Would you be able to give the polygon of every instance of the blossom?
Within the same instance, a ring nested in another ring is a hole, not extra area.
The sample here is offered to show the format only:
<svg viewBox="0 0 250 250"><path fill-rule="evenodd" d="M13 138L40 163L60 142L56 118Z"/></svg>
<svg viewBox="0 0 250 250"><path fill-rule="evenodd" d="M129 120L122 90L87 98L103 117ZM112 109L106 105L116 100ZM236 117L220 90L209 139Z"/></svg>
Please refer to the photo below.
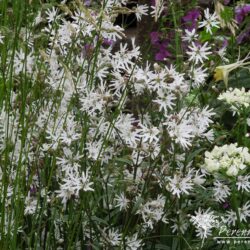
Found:
<svg viewBox="0 0 250 250"><path fill-rule="evenodd" d="M213 188L215 200L219 202L225 202L225 200L230 194L230 188L225 184L217 180L216 180L214 184L214 188Z"/></svg>
<svg viewBox="0 0 250 250"><path fill-rule="evenodd" d="M163 42L159 47L159 51L155 54L155 60L158 61L163 61L167 58L171 56L171 54L166 48L166 46Z"/></svg>
<svg viewBox="0 0 250 250"><path fill-rule="evenodd" d="M93 191L95 190L91 187L93 184L93 182L90 182L89 169L87 169L86 172L82 172L82 173L80 176L78 172L67 173L69 174L63 178L62 181L63 182L60 186L60 190L56 191L58 193L57 197L62 198L62 203L64 204L64 208L66 208L66 204L69 199L74 195L77 197L79 196L79 191L82 190L85 192L89 191Z"/></svg>
<svg viewBox="0 0 250 250"><path fill-rule="evenodd" d="M122 210L126 210L128 208L129 204L129 200L126 198L124 193L119 194L121 195L116 195L116 196L115 200L117 204L116 207L119 207L120 211Z"/></svg>
<svg viewBox="0 0 250 250"><path fill-rule="evenodd" d="M160 39L160 37L159 39L160 35L159 33L160 32L154 31L150 33L151 44L153 45L157 45Z"/></svg>
<svg viewBox="0 0 250 250"><path fill-rule="evenodd" d="M240 209L239 207L239 211L240 221L242 221L247 222L247 218L250 217L250 203L248 200Z"/></svg>
<svg viewBox="0 0 250 250"><path fill-rule="evenodd" d="M204 84L205 82L205 80L208 75L206 72L207 72L207 68L197 67L193 67L191 70L191 77L193 81L191 86L198 87Z"/></svg>
<svg viewBox="0 0 250 250"><path fill-rule="evenodd" d="M154 19L156 23L157 21L164 9L164 1L162 0L155 0L154 5L151 6L152 10L151 15L154 16Z"/></svg>
<svg viewBox="0 0 250 250"><path fill-rule="evenodd" d="M245 88L237 89L239 88L232 89L234 88L230 88L225 92L221 93L218 98L218 100L220 100L224 101L230 105L233 112L240 112L241 108L248 108L250 104L250 93L249 91L245 91Z"/></svg>
<svg viewBox="0 0 250 250"><path fill-rule="evenodd" d="M105 232L106 235L105 240L107 240L111 245L112 246L119 246L121 241L121 235L118 230L116 230L113 228L109 229L104 230L109 232Z"/></svg>
<svg viewBox="0 0 250 250"><path fill-rule="evenodd" d="M153 229L154 224L160 221L161 220L165 222L164 215L165 197L161 196L163 195L158 195L157 199L155 200L149 201L144 204L144 205L142 204L140 208L137 213L137 214L141 214L144 222L146 223L146 226L152 229Z"/></svg>
<svg viewBox="0 0 250 250"><path fill-rule="evenodd" d="M143 125L141 125L141 129L137 130L140 131L141 135L139 136L141 137L143 142L147 142L152 143L154 140L154 142L158 142L159 140L158 135L160 132L158 128L156 127L151 127L149 128Z"/></svg>
<svg viewBox="0 0 250 250"><path fill-rule="evenodd" d="M182 21L184 24L185 28L189 30L189 31L193 31L192 30L197 28L197 25L198 19L200 16L200 11L197 9L191 9L193 10L188 11L186 15L182 17Z"/></svg>
<svg viewBox="0 0 250 250"><path fill-rule="evenodd" d="M207 8L208 9L204 10L205 18L205 20L204 20L199 23L199 28L205 27L206 28L206 32L210 33L211 35L212 33L212 28L214 27L219 28L219 26L218 26L220 22L219 23L218 18L216 14L216 13L211 14L209 13L209 9Z"/></svg>
<svg viewBox="0 0 250 250"><path fill-rule="evenodd" d="M187 29L185 29L185 34L182 38L183 41L186 41L190 43L195 41L196 39L197 41L198 35L199 34L197 34L195 29L193 29L190 31Z"/></svg>
<svg viewBox="0 0 250 250"><path fill-rule="evenodd" d="M241 43L245 42L249 41L250 35L250 25L248 25L237 37L236 39L238 44L243 44Z"/></svg>
<svg viewBox="0 0 250 250"><path fill-rule="evenodd" d="M250 4L246 4L242 5L236 6L235 11L235 18L238 23L242 23L245 17L247 16L250 11Z"/></svg>
<svg viewBox="0 0 250 250"><path fill-rule="evenodd" d="M148 6L146 5L137 5L135 9L134 7L135 14L138 21L142 20L141 19L142 15L148 15L147 10L148 12Z"/></svg>
<svg viewBox="0 0 250 250"><path fill-rule="evenodd" d="M55 22L59 17L58 12L58 10L54 7L52 7L51 11L50 9L46 10L46 14L47 16L46 18L49 23Z"/></svg>
<svg viewBox="0 0 250 250"><path fill-rule="evenodd" d="M222 80L224 81L226 88L228 85L228 81L229 73L234 70L236 69L247 65L250 64L250 62L246 62L246 60L248 60L250 58L248 54L245 58L234 63L226 65L218 66L215 69L214 77L216 82Z"/></svg>
<svg viewBox="0 0 250 250"><path fill-rule="evenodd" d="M30 192L29 192L27 197L25 199L25 207L24 214L27 215L31 215L36 213L39 208L40 210L40 206L38 205L38 201L36 197L32 197L30 196Z"/></svg>
<svg viewBox="0 0 250 250"><path fill-rule="evenodd" d="M210 211L210 209L208 209L205 211L200 208L199 207L198 211L195 211L195 215L192 215L190 219L191 223L195 226L197 234L201 239L204 239L211 235L212 228L213 228L216 222L217 218L217 217L214 213L214 211Z"/></svg>
<svg viewBox="0 0 250 250"><path fill-rule="evenodd" d="M183 234L187 231L189 224L189 223L186 217L186 216L183 215L182 211L177 211L177 218L174 218L170 220L173 222L173 225L171 226L173 234L174 233L179 231Z"/></svg>
<svg viewBox="0 0 250 250"><path fill-rule="evenodd" d="M155 55L155 60L158 61L164 61L166 58L171 56L171 54L168 50L169 43L169 39L164 39L160 36L162 36L162 34L156 31L154 31L150 33L150 37L151 43L153 46L157 51Z"/></svg>
<svg viewBox="0 0 250 250"><path fill-rule="evenodd" d="M129 250L135 250L142 249L140 248L144 245L143 244L141 239L138 239L138 233L135 233L135 234L131 236L126 238L126 245L128 249Z"/></svg>
<svg viewBox="0 0 250 250"><path fill-rule="evenodd" d="M220 147L216 146L214 148L211 152L206 151L205 154L205 160L204 167L208 172L212 173L219 172L217 171L224 173L228 176L237 176L240 171L242 171L247 168L250 164L250 155L247 147L239 147L236 143L234 144L224 145Z"/></svg>
<svg viewBox="0 0 250 250"><path fill-rule="evenodd" d="M189 56L189 61L193 61L196 65L198 62L203 63L204 61L204 59L208 59L208 57L206 57L212 53L212 52L208 51L212 48L208 46L208 42L206 42L201 46L202 45L197 45L193 42L192 41L192 46L189 46L187 47L191 50L186 52L190 57Z"/></svg>
<svg viewBox="0 0 250 250"><path fill-rule="evenodd" d="M3 44L3 39L5 38L0 32L0 44Z"/></svg>
<svg viewBox="0 0 250 250"><path fill-rule="evenodd" d="M244 175L239 175L237 178L236 184L238 191L242 190L243 191L250 192L250 175L242 176Z"/></svg>
<svg viewBox="0 0 250 250"><path fill-rule="evenodd" d="M180 198L180 195L183 194L189 194L190 192L193 188L193 184L191 180L191 176L181 177L181 176L176 174L173 178L169 178L169 182L167 186L166 187L173 195L177 195L178 198Z"/></svg>

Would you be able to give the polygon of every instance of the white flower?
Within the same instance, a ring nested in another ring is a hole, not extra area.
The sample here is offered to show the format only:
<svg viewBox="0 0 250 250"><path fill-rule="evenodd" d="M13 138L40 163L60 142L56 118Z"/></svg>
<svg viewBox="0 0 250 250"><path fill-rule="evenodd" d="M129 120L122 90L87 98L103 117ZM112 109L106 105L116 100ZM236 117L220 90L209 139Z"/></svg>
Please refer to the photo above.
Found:
<svg viewBox="0 0 250 250"><path fill-rule="evenodd" d="M197 40L198 36L198 34L197 34L195 29L194 29L191 31L190 31L187 29L185 29L185 36L182 37L182 40L185 41L189 42L190 43L196 40Z"/></svg>
<svg viewBox="0 0 250 250"><path fill-rule="evenodd" d="M142 21L141 20L142 15L148 15L148 6L146 5L136 5L138 6L134 9L136 17L138 21Z"/></svg>
<svg viewBox="0 0 250 250"><path fill-rule="evenodd" d="M46 16L47 16L46 18L49 23L55 22L59 17L58 12L58 10L54 7L52 7L51 11L49 8L46 12Z"/></svg>
<svg viewBox="0 0 250 250"><path fill-rule="evenodd" d="M235 211L231 210L229 210L228 212L227 210L225 217L223 219L225 222L226 223L229 225L235 226L237 219L237 215Z"/></svg>
<svg viewBox="0 0 250 250"><path fill-rule="evenodd" d="M0 32L0 44L3 44L3 39L5 38Z"/></svg>
<svg viewBox="0 0 250 250"><path fill-rule="evenodd" d="M61 166L62 170L68 173L74 170L77 170L78 166L79 166L78 161L84 156L80 156L78 151L76 154L73 154L72 150L70 148L66 147L64 147L63 150L63 155L64 156L55 158L57 159L56 163L60 166Z"/></svg>
<svg viewBox="0 0 250 250"><path fill-rule="evenodd" d="M176 116L177 120L173 115L172 117L170 116L168 121L163 124L167 126L169 135L174 139L176 143L181 145L183 149L184 148L187 148L191 146L191 142L194 137L193 131L193 127L190 123L189 120L184 119L186 118L183 118L180 123L179 120Z"/></svg>
<svg viewBox="0 0 250 250"><path fill-rule="evenodd" d="M183 194L189 194L189 193L193 188L193 184L190 176L181 177L180 175L175 174L173 178L168 177L169 181L169 182L167 186L166 185L167 190L169 190L173 195L177 195L178 198L180 198L180 195Z"/></svg>
<svg viewBox="0 0 250 250"><path fill-rule="evenodd" d="M205 183L206 179L202 177L205 177L205 174L200 174L200 171L195 171L195 176L193 176L193 183L200 186ZM192 170L191 168L190 173Z"/></svg>
<svg viewBox="0 0 250 250"><path fill-rule="evenodd" d="M186 231L189 225L189 223L186 217L186 215L185 217L181 211L177 211L177 218L171 219L171 220L174 224L171 226L173 234L174 233L179 231L183 234L185 234Z"/></svg>
<svg viewBox="0 0 250 250"><path fill-rule="evenodd" d="M111 229L110 228L106 234L106 239L104 240L108 240L111 245L114 246L119 246L121 241L121 235L118 230L116 230L112 228Z"/></svg>
<svg viewBox="0 0 250 250"><path fill-rule="evenodd" d="M207 72L207 68L198 67L196 68L192 68L191 73L191 77L193 81L192 84L192 86L197 87L199 87L205 83L205 79L207 78L208 74L205 72Z"/></svg>
<svg viewBox="0 0 250 250"><path fill-rule="evenodd" d="M234 88L230 88L225 92L220 94L218 98L220 100L224 101L229 104L231 108L234 113L239 113L241 110L241 108L248 108L250 104L250 91L246 91L245 88L237 89L239 88L232 89Z"/></svg>
<svg viewBox="0 0 250 250"><path fill-rule="evenodd" d="M165 114L167 114L168 110L172 110L174 108L175 104L175 102L174 102L176 99L175 95L168 91L158 90L157 93L158 94L157 99L153 100L153 102L157 103L159 106L159 111L164 111Z"/></svg>
<svg viewBox="0 0 250 250"><path fill-rule="evenodd" d="M189 61L193 61L196 64L200 62L200 63L204 63L204 60L209 58L207 56L211 54L212 52L208 51L212 48L206 45L208 45L208 42L204 43L201 47L201 45L197 45L193 42L192 41L192 46L189 46L190 51L187 51L187 53L190 57L189 56Z"/></svg>
<svg viewBox="0 0 250 250"><path fill-rule="evenodd" d="M139 60L140 50L138 49L140 48L135 46L135 38L132 38L131 40L132 46L132 50L129 50L128 48L128 44L126 43L124 44L120 43L120 48L117 52L116 51L112 57L112 62L111 60L112 65L117 71L124 70L126 71L135 64L133 59Z"/></svg>
<svg viewBox="0 0 250 250"><path fill-rule="evenodd" d="M236 185L238 190L240 191L240 190L248 192L250 192L250 175L246 175L246 176L239 175L237 178L237 180Z"/></svg>
<svg viewBox="0 0 250 250"><path fill-rule="evenodd" d="M128 249L129 250L137 250L142 249L140 248L144 245L143 244L141 239L138 239L138 233L136 233L130 237L127 237L126 240L126 245Z"/></svg>
<svg viewBox="0 0 250 250"><path fill-rule="evenodd" d="M127 210L130 201L126 198L124 193L119 194L121 195L116 195L115 201L117 202L116 208L117 207L119 207L120 211L125 210Z"/></svg>
<svg viewBox="0 0 250 250"><path fill-rule="evenodd" d="M205 27L206 28L206 32L210 32L208 33L212 34L212 28L214 27L219 28L220 21L219 23L218 19L218 15L217 17L216 13L210 14L209 11L208 7L205 11L204 9L205 19L206 20L201 21L199 24L199 28Z"/></svg>
<svg viewBox="0 0 250 250"><path fill-rule="evenodd" d="M215 187L213 188L215 200L219 202L225 202L225 200L230 194L230 188L228 186L217 180L216 180L214 184Z"/></svg>
<svg viewBox="0 0 250 250"><path fill-rule="evenodd" d="M242 221L247 222L247 218L250 217L250 201L247 201L243 206L242 208L239 208L239 214L241 223Z"/></svg>
<svg viewBox="0 0 250 250"><path fill-rule="evenodd" d="M143 206L143 203L137 213L142 215L143 220L149 228L153 229L154 224L161 220L166 223L166 221L164 217L164 213L165 199L166 198L159 194L156 200L149 201L145 204Z"/></svg>
<svg viewBox="0 0 250 250"><path fill-rule="evenodd" d="M205 154L205 162L204 167L207 171L211 173L219 171L224 172L225 172L226 175L230 176L234 176L238 175L239 171L243 170L248 166L250 165L250 155L247 147L238 147L237 144L230 144L228 145L224 145L220 147L216 146L214 148L211 152L206 151Z"/></svg>
<svg viewBox="0 0 250 250"><path fill-rule="evenodd" d="M153 15L156 23L157 21L164 9L164 0L156 0L155 2L155 6L151 6L152 10L153 9L151 13L152 17Z"/></svg>
<svg viewBox="0 0 250 250"><path fill-rule="evenodd" d="M217 216L215 216L213 211L209 211L210 209L205 210L207 211L202 211L200 207L197 212L196 210L194 217L192 215L190 220L192 224L196 227L197 236L198 236L203 239L204 239L211 235L212 231L212 229L214 226L216 222Z"/></svg>
<svg viewBox="0 0 250 250"><path fill-rule="evenodd" d="M137 130L140 132L140 137L141 137L143 142L147 142L148 141L150 143L154 142L158 142L159 140L158 134L160 133L159 129L157 127L153 127L153 126L149 128L141 124L141 129Z"/></svg>
<svg viewBox="0 0 250 250"><path fill-rule="evenodd" d="M227 57L226 59L227 51L227 47L223 47L221 48L217 51L217 52L223 62L228 63L229 63L229 59Z"/></svg>
<svg viewBox="0 0 250 250"><path fill-rule="evenodd" d="M61 198L62 198L62 202L64 205L64 209L66 206L67 201L73 196L73 195L77 197L79 196L79 191L82 190L86 192L89 191L93 191L95 190L91 187L93 184L93 182L90 182L89 169L87 169L86 172L82 172L82 173L80 176L78 172L68 173L68 175L63 178L62 181L63 182L60 186L60 190L56 191L58 194L57 196Z"/></svg>
<svg viewBox="0 0 250 250"><path fill-rule="evenodd" d="M30 192L28 192L28 196L25 199L25 207L24 214L26 215L30 215L34 214L38 212L38 209L40 209L40 205L39 207L37 199L36 197L32 197L30 196Z"/></svg>

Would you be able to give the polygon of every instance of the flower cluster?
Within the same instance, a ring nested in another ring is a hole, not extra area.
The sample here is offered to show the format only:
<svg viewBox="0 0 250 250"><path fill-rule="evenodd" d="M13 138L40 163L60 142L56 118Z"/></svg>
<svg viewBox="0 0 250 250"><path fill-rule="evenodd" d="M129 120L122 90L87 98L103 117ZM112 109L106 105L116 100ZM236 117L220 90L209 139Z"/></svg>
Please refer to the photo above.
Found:
<svg viewBox="0 0 250 250"><path fill-rule="evenodd" d="M219 146L215 146L213 150L210 152L206 151L205 154L205 160L204 167L208 172L215 173L217 172L224 173L229 176L236 176L250 165L250 155L247 147L239 147L236 143L234 144L224 145L220 147Z"/></svg>
<svg viewBox="0 0 250 250"><path fill-rule="evenodd" d="M218 98L220 100L224 101L230 105L232 110L235 112L239 112L240 110L244 108L246 109L249 107L250 103L250 92L245 90L245 88L237 89L239 88L232 89L234 88L230 88L225 92L221 93Z"/></svg>

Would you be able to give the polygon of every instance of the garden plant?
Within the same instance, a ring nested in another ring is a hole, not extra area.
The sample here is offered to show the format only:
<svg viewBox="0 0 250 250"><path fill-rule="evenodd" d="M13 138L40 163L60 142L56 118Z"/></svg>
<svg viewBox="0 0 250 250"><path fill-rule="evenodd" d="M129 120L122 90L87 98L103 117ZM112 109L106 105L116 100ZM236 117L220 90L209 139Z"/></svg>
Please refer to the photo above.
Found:
<svg viewBox="0 0 250 250"><path fill-rule="evenodd" d="M0 249L93 250L99 249L112 250L120 249L127 250L250 249L250 14L250 5L247 1L225 0L155 0L149 1L111 0L0 0ZM132 22L134 31L130 32Z"/></svg>

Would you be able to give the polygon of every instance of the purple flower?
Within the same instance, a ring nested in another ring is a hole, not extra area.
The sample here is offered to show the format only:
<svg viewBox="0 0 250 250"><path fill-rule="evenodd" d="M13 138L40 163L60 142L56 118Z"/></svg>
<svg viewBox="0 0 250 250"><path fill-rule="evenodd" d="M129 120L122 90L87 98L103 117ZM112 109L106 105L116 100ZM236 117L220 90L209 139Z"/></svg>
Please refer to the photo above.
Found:
<svg viewBox="0 0 250 250"><path fill-rule="evenodd" d="M32 194L35 194L37 190L36 187L32 186L30 189L30 193Z"/></svg>
<svg viewBox="0 0 250 250"><path fill-rule="evenodd" d="M182 21L184 25L184 28L189 30L190 31L197 28L197 25L198 19L200 16L200 11L197 9L193 9L189 11L188 11L186 15L182 17Z"/></svg>
<svg viewBox="0 0 250 250"><path fill-rule="evenodd" d="M84 5L86 6L90 6L91 4L91 0L85 0Z"/></svg>
<svg viewBox="0 0 250 250"><path fill-rule="evenodd" d="M85 44L83 47L83 55L87 57L91 56L93 52L94 46L90 44Z"/></svg>
<svg viewBox="0 0 250 250"><path fill-rule="evenodd" d="M224 48L228 46L228 40L226 39L224 39L222 44L222 48Z"/></svg>
<svg viewBox="0 0 250 250"><path fill-rule="evenodd" d="M159 32L155 31L150 33L151 43L153 45L158 45L159 41Z"/></svg>
<svg viewBox="0 0 250 250"><path fill-rule="evenodd" d="M241 44L245 42L249 39L250 35L250 26L249 26L241 32L236 39L238 44Z"/></svg>
<svg viewBox="0 0 250 250"><path fill-rule="evenodd" d="M235 12L236 15L235 18L238 23L242 23L244 19L248 14L250 11L250 4L248 4L241 6L237 6Z"/></svg>
<svg viewBox="0 0 250 250"><path fill-rule="evenodd" d="M155 0L151 0L151 6L155 6Z"/></svg>
<svg viewBox="0 0 250 250"><path fill-rule="evenodd" d="M230 0L224 0L224 5L228 5L230 2Z"/></svg>
<svg viewBox="0 0 250 250"><path fill-rule="evenodd" d="M230 204L227 202L226 201L223 205L223 208L226 209L230 207Z"/></svg>
<svg viewBox="0 0 250 250"><path fill-rule="evenodd" d="M167 49L168 44L169 44L167 40L162 41L164 42L158 44L157 49L158 47L158 51L155 55L155 60L158 61L164 61L165 58L166 60L166 58L171 56L171 54Z"/></svg>
<svg viewBox="0 0 250 250"><path fill-rule="evenodd" d="M170 56L171 54L167 49L167 48L169 44L169 39L165 39L163 40L161 36L162 36L162 34L156 31L154 31L150 33L151 45L152 43L153 48L157 49L157 53L155 55L155 60L158 61L162 61L166 58Z"/></svg>
<svg viewBox="0 0 250 250"><path fill-rule="evenodd" d="M113 40L104 38L102 43L104 44L102 45L108 45L109 46L114 44L114 41Z"/></svg>
<svg viewBox="0 0 250 250"><path fill-rule="evenodd" d="M158 61L164 61L166 58L171 56L171 53L165 49L163 48L162 48L158 51L159 52L155 54L155 60Z"/></svg>

